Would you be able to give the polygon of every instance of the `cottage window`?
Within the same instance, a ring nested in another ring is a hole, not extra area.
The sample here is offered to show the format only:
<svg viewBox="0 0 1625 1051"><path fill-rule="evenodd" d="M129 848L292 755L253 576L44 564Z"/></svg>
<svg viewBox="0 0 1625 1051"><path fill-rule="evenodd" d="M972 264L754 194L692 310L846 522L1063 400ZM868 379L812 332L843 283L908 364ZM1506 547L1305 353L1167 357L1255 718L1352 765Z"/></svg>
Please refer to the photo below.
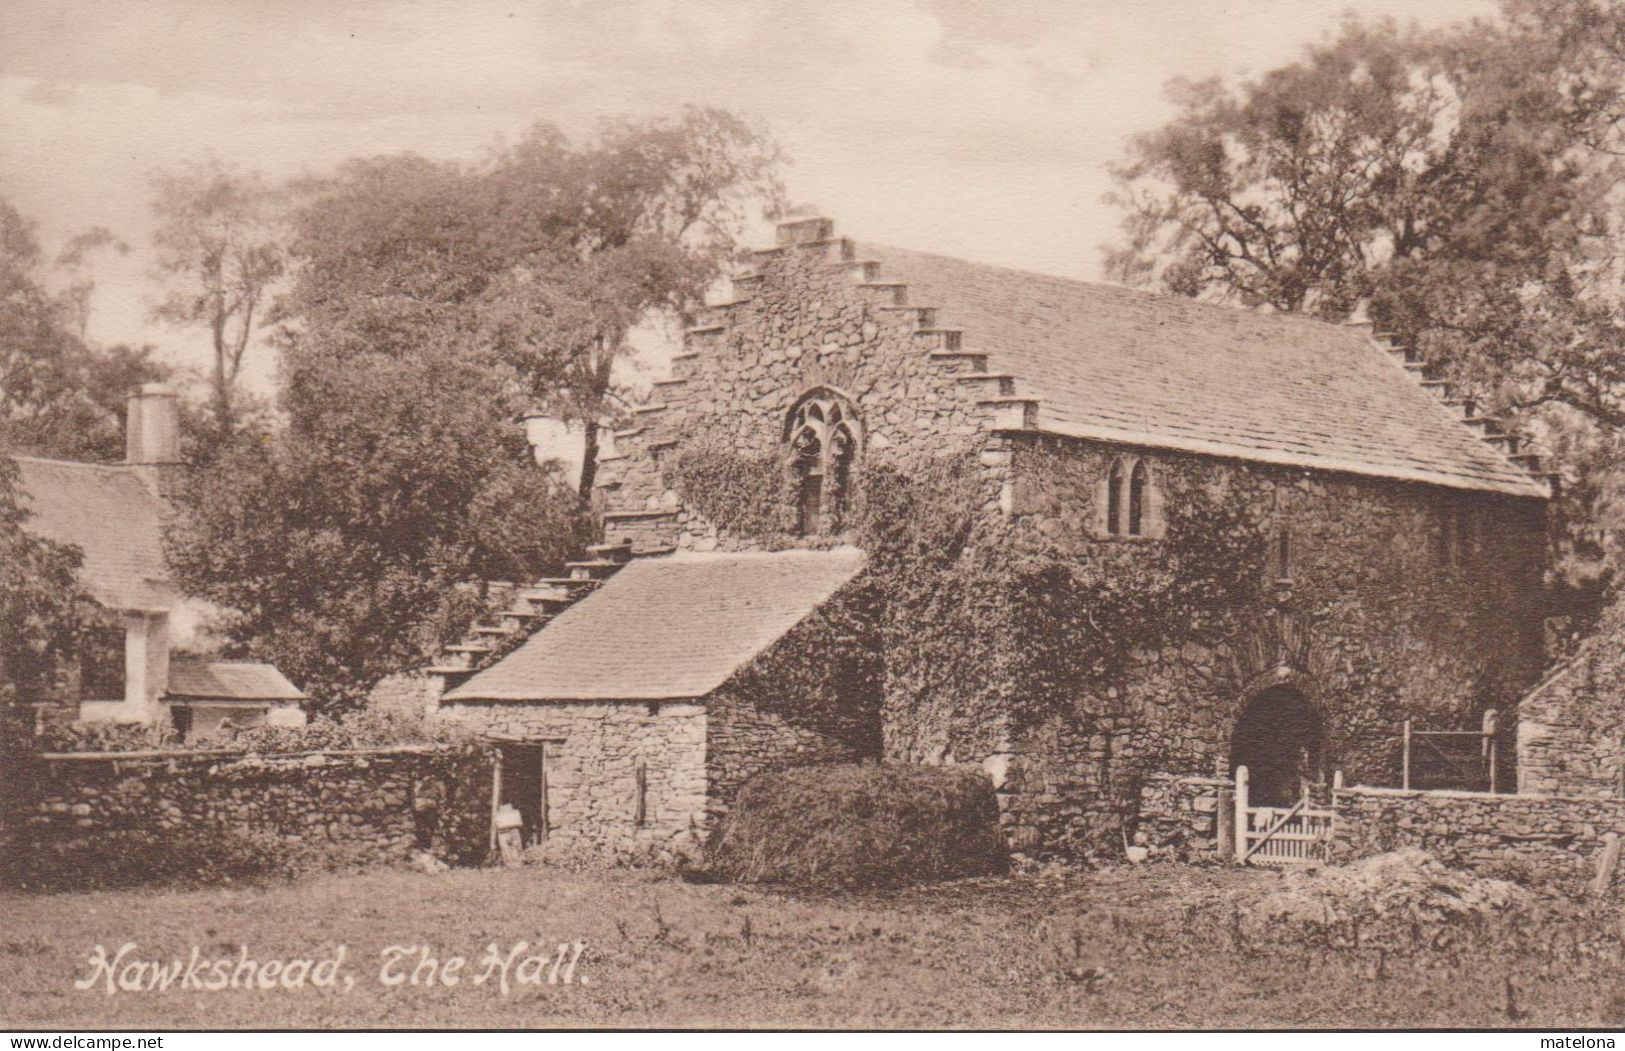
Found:
<svg viewBox="0 0 1625 1051"><path fill-rule="evenodd" d="M123 628L99 627L88 631L81 644L79 657L80 695L85 700L124 700L126 671L125 632Z"/></svg>
<svg viewBox="0 0 1625 1051"><path fill-rule="evenodd" d="M804 396L790 412L786 427L789 463L794 473L798 532L804 536L838 531L843 527L850 503L853 467L860 450L861 430L856 413L848 400L833 391L818 389Z"/></svg>

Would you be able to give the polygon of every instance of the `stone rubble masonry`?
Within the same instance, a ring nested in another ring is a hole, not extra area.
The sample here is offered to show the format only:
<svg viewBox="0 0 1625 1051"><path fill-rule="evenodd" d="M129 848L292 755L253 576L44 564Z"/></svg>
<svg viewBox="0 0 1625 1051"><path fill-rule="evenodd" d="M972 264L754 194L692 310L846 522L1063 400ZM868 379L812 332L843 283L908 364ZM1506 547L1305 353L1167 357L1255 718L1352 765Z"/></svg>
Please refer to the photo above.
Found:
<svg viewBox="0 0 1625 1051"><path fill-rule="evenodd" d="M1608 833L1625 837L1625 799L1544 795L1409 790L1355 786L1333 790L1330 804L1335 814L1332 861L1338 864L1407 847L1421 848L1448 865L1495 877L1580 890L1595 878ZM1149 847L1152 856L1189 861L1230 856L1219 834L1234 827L1220 812L1234 806L1233 783L1225 779L1155 775L1143 783L1136 841ZM1625 876L1616 871L1611 893L1625 895Z"/></svg>
<svg viewBox="0 0 1625 1051"><path fill-rule="evenodd" d="M1020 712L1028 692L992 665L984 687L937 696L887 689L880 729L888 762L996 763L1004 773L1001 821L1013 848L1045 856L1110 852L1135 825L1142 784L1159 772L1201 777L1229 772L1231 735L1247 703L1269 685L1287 684L1303 694L1324 723L1323 765L1366 783L1398 784L1401 728L1406 718L1432 730L1474 727L1487 707L1509 714L1542 668L1540 588L1544 552L1544 507L1539 500L1040 434L998 401L1009 381L988 374L971 333L952 335L954 303L913 303L896 284L908 275L879 273L821 220L781 229L781 245L755 255L754 272L737 281L735 302L706 308L657 393L599 468L594 504L604 517L604 538L700 549L748 550L847 542L852 538L732 534L701 518L668 483L662 462L699 437L746 457L782 459L786 413L811 388L830 387L850 397L862 417L863 449L853 482L860 501L865 468L880 463L906 474L939 457L968 454L980 464L982 490L972 546L1006 555L1159 565L1170 545L1214 526L1180 516L1199 497L1241 512L1242 526L1269 547L1283 529L1292 536L1291 586L1283 593L1267 560L1247 568L1257 587L1207 624L1174 623L1156 643L1131 645L1130 664L1117 683L1077 684L1068 711ZM1112 537L1103 530L1103 478L1121 454L1142 457L1153 477L1152 517L1167 539ZM1007 618L981 626L1001 655L1021 647L1025 628ZM1446 541L1458 517L1467 527L1459 558Z"/></svg>
<svg viewBox="0 0 1625 1051"><path fill-rule="evenodd" d="M627 701L467 702L443 705L441 714L496 738L544 745L547 813L548 845L611 854L677 850L683 838L702 827L706 813L706 709L691 700ZM645 770L645 823L636 824L637 768L641 760Z"/></svg>
<svg viewBox="0 0 1625 1051"><path fill-rule="evenodd" d="M1512 795L1358 787L1339 790L1334 797L1337 860L1348 860L1409 846L1421 847L1447 864L1486 874L1561 885L1573 889L1595 877L1606 834L1625 835L1625 799L1522 794ZM1625 886L1616 870L1612 893L1618 895Z"/></svg>
<svg viewBox="0 0 1625 1051"><path fill-rule="evenodd" d="M1223 811L1234 806L1234 783L1228 779L1155 774L1142 783L1135 843L1149 848L1152 857L1167 857L1187 862L1216 859L1229 853L1221 841L1220 832L1229 828L1220 816Z"/></svg>
<svg viewBox="0 0 1625 1051"><path fill-rule="evenodd" d="M108 831L218 835L237 833L270 834L292 844L327 849L346 860L397 864L422 848L448 859L482 856L489 835L491 757L477 751L452 759L440 750L420 746L275 755L205 752L62 753L8 759L4 785L5 851L27 849L27 843L89 841Z"/></svg>
<svg viewBox="0 0 1625 1051"><path fill-rule="evenodd" d="M1625 787L1625 643L1625 601L1616 601L1604 612L1594 633L1575 654L1521 700L1518 715L1518 791L1608 798L1618 796Z"/></svg>
<svg viewBox="0 0 1625 1051"><path fill-rule="evenodd" d="M727 810L738 787L755 774L778 768L876 757L874 699L853 701L853 685L871 682L860 655L832 636L832 629L816 614L795 627L706 697L668 700L459 702L441 706L441 713L496 740L545 744L549 844L612 857L641 856L671 861L691 851ZM644 768L644 824L637 824L637 769Z"/></svg>

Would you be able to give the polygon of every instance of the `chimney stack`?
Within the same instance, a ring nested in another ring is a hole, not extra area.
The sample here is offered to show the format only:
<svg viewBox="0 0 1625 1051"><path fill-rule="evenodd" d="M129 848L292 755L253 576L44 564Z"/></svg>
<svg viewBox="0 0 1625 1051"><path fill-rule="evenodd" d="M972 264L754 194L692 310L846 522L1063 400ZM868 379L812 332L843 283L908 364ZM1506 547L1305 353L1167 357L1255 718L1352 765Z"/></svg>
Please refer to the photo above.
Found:
<svg viewBox="0 0 1625 1051"><path fill-rule="evenodd" d="M126 433L126 464L145 466L172 465L180 463L179 442L178 401L175 391L165 384L147 383L133 390L127 404Z"/></svg>

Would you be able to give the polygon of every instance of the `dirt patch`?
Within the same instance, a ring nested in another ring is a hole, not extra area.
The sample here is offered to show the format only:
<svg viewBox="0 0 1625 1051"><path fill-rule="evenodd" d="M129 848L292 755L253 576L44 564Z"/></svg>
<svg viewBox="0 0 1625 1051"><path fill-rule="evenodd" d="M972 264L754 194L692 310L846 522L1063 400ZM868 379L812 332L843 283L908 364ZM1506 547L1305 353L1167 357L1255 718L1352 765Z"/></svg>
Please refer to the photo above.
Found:
<svg viewBox="0 0 1625 1051"><path fill-rule="evenodd" d="M1380 948L1397 953L1446 948L1466 940L1496 939L1514 934L1558 905L1516 884L1449 868L1422 850L1409 848L1364 859L1345 866L1284 871L1278 883L1236 903L1236 919L1240 935L1249 942L1283 943L1340 948Z"/></svg>

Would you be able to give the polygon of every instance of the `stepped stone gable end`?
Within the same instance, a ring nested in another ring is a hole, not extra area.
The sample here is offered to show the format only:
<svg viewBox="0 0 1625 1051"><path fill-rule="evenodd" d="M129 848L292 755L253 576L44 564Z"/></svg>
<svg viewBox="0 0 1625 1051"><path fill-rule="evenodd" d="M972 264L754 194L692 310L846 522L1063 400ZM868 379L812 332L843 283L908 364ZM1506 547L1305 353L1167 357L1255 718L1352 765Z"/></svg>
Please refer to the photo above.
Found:
<svg viewBox="0 0 1625 1051"><path fill-rule="evenodd" d="M1115 459L1131 455L1149 466L1158 528L1198 496L1222 503L1268 552L1283 529L1291 534L1290 585L1264 554L1247 572L1256 583L1219 621L1197 632L1171 624L1158 647L1133 647L1129 665L1114 685L1077 683L1071 710L1023 713L1021 684L1001 679L1006 660L994 661L982 686L941 696L901 687L910 647L888 652L881 735L888 760L981 763L994 778L1012 846L1034 852L1085 853L1111 844L1134 820L1142 781L1154 772L1211 776L1232 764L1232 737L1245 706L1270 685L1293 688L1320 720L1320 775L1342 767L1351 782L1396 783L1402 721L1438 728L1474 727L1484 707L1509 711L1540 669L1539 594L1546 491L1360 331L861 246L836 237L825 219L781 226L779 246L757 254L755 271L737 281L735 302L710 308L691 331L673 373L600 463L597 497L607 539L694 549L748 550L843 540L729 531L695 514L690 496L671 488L670 458L707 439L751 457L783 457L787 412L811 388L832 388L852 401L865 434L853 485L861 494L865 469L881 463L906 473L956 450L976 454L983 481L976 549L1117 564L1156 563L1170 538L1109 536L1104 530L1105 477ZM980 629L1012 659L1024 644L1023 623L990 618Z"/></svg>

